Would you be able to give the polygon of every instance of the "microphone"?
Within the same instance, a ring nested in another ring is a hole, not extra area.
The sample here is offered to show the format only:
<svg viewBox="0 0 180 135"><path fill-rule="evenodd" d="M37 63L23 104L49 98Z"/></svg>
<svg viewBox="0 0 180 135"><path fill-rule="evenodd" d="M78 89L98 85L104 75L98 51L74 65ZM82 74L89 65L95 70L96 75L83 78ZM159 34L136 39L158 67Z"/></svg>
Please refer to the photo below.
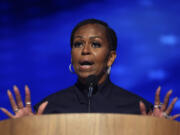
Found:
<svg viewBox="0 0 180 135"><path fill-rule="evenodd" d="M89 76L88 76L86 80L86 84L88 87L88 100L89 98L88 107L88 112L91 112L91 100L94 89L97 84L97 77L95 75L91 75Z"/></svg>
<svg viewBox="0 0 180 135"><path fill-rule="evenodd" d="M97 77L95 75L91 75L89 76L88 76L86 80L86 84L88 87L88 97L91 98L92 96L92 95L94 88L97 84Z"/></svg>

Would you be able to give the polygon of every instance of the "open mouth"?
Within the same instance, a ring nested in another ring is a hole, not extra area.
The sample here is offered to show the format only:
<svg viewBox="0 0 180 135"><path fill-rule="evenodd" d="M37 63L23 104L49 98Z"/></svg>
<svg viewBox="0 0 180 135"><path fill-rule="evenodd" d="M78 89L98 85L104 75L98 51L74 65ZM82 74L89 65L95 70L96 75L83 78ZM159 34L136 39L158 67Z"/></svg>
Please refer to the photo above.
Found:
<svg viewBox="0 0 180 135"><path fill-rule="evenodd" d="M80 69L83 70L87 70L91 68L94 63L95 62L87 61L83 61L81 62L80 63Z"/></svg>
<svg viewBox="0 0 180 135"><path fill-rule="evenodd" d="M95 63L87 61L82 61L84 62L80 62L81 67L82 66L87 66L85 65L90 66L94 64Z"/></svg>

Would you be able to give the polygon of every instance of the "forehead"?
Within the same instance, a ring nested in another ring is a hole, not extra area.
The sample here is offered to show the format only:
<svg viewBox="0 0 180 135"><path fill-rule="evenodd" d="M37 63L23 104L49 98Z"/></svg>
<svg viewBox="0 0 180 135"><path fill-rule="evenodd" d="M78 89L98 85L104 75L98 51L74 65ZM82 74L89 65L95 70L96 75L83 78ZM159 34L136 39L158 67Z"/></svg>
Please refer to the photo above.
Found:
<svg viewBox="0 0 180 135"><path fill-rule="evenodd" d="M106 34L106 29L103 25L99 24L87 24L85 25L84 25L78 28L75 33L75 36L79 35L83 36L84 35L93 35L91 34L98 36L104 36L105 38Z"/></svg>

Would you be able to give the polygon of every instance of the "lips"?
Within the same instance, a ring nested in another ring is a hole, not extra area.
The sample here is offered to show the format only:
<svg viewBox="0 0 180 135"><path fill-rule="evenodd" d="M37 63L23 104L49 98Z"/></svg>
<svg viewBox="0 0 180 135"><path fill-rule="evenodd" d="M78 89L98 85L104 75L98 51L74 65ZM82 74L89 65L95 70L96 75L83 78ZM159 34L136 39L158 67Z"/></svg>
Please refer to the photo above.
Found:
<svg viewBox="0 0 180 135"><path fill-rule="evenodd" d="M84 61L80 61L79 65L80 63L80 70L85 71L90 70L92 67L94 63L94 62L86 60L82 60Z"/></svg>

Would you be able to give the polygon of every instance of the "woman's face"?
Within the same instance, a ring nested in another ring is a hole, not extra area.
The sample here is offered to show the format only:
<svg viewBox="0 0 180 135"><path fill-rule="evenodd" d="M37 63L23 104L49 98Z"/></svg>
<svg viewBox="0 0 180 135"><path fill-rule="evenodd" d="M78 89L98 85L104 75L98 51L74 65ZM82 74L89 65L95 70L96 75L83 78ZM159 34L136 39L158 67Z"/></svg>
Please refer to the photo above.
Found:
<svg viewBox="0 0 180 135"><path fill-rule="evenodd" d="M76 31L74 35L73 44L71 52L72 58L72 62L74 69L80 80L82 80L86 78L90 75L95 75L99 78L99 83L103 82L106 78L107 74L107 68L111 66L115 59L116 55L115 51L110 51L109 46L107 39L105 27L99 24L88 24L83 26L82 26Z"/></svg>

